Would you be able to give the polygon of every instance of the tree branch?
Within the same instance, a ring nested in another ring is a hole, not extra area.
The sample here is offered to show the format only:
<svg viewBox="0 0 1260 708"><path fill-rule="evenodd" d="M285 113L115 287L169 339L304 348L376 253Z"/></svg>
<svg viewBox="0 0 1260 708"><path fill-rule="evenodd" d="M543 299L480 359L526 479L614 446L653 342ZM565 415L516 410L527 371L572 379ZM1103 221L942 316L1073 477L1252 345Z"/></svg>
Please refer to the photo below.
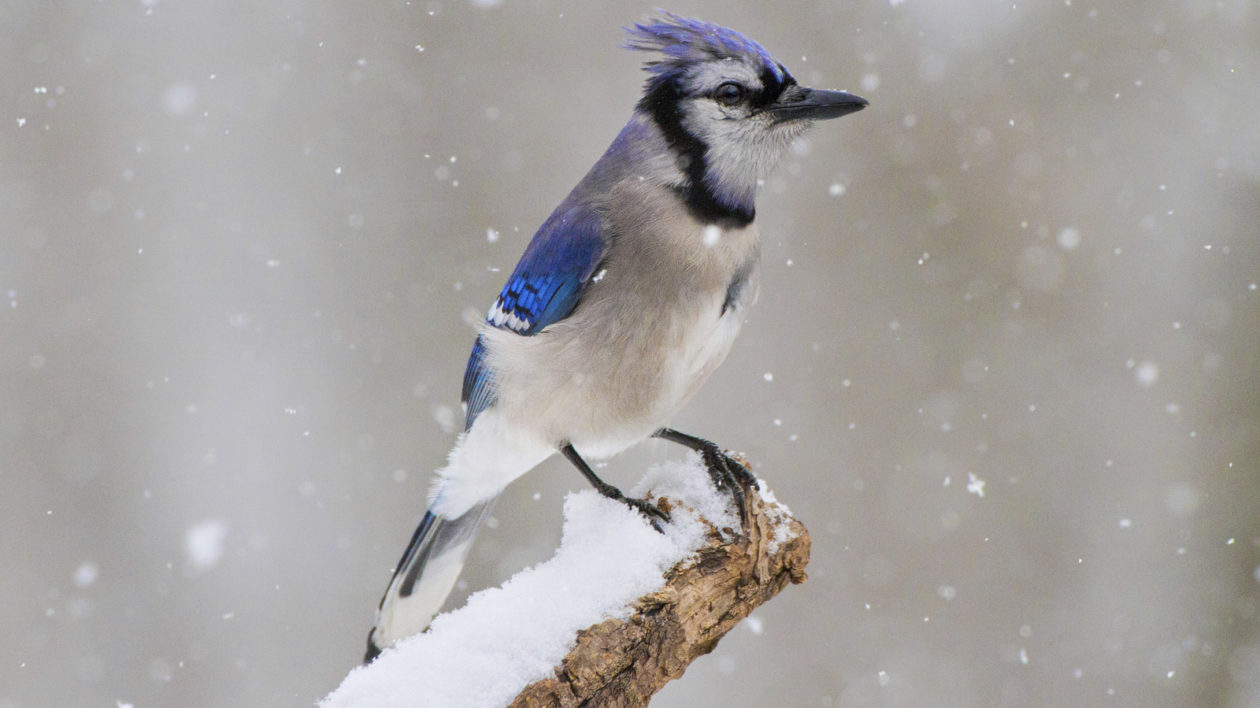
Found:
<svg viewBox="0 0 1260 708"><path fill-rule="evenodd" d="M580 706L642 706L669 681L678 678L696 657L709 653L729 630L788 584L805 582L811 542L806 529L775 501L749 489L743 535L711 528L706 542L695 557L668 570L664 589L639 598L633 615L626 619L604 621L578 633L575 647L556 669L554 677L528 685L511 704L512 708L566 708Z"/></svg>
<svg viewBox="0 0 1260 708"><path fill-rule="evenodd" d="M565 499L563 539L551 559L518 573L501 585L473 594L464 606L438 616L426 632L406 639L368 665L356 668L321 703L322 708L413 708L417 706L476 708L491 705L564 707L584 705L641 706L667 682L682 675L691 660L712 650L725 633L790 582L803 583L811 545L806 530L766 491L747 490L744 519L738 519L726 492L713 489L710 474L699 454L653 466L630 492L637 498L650 499L674 518L659 532L632 508L590 490L571 493Z"/></svg>

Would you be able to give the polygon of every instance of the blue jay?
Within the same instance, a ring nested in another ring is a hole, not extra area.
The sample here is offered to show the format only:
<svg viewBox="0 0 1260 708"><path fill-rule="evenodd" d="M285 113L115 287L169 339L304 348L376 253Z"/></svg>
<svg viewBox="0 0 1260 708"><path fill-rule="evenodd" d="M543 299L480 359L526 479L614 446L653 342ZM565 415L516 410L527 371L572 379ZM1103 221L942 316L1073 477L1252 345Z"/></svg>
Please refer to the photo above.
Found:
<svg viewBox="0 0 1260 708"><path fill-rule="evenodd" d="M603 494L635 507L656 524L668 520L668 513L643 500L631 499L598 478L586 460L607 458L652 435L699 451L715 483L743 506L743 486L756 484L749 471L712 442L663 427L723 360L759 290L759 241L754 208L755 190L785 149L816 120L839 117L863 109L868 101L849 93L802 87L760 44L728 28L667 13L628 29L630 49L660 52L647 66L645 94L611 146L536 232L481 326L464 375L465 429L431 488L428 508L396 568L368 638L367 662L402 638L424 631L455 584L475 535L504 487L558 451Z"/></svg>

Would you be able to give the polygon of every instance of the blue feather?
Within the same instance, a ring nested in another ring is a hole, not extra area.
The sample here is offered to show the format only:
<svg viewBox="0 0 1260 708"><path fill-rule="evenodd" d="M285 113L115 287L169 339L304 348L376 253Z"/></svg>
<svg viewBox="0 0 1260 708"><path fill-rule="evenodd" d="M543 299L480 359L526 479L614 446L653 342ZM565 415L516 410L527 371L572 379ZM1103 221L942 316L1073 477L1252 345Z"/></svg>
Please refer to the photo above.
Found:
<svg viewBox="0 0 1260 708"><path fill-rule="evenodd" d="M463 381L462 395L461 399L466 405L465 431L469 430L476 418L494 399L494 391L488 369L484 362L485 349L482 336L478 336L470 356Z"/></svg>
<svg viewBox="0 0 1260 708"><path fill-rule="evenodd" d="M557 209L533 238L486 318L490 324L525 335L532 335L549 325L567 317L576 306L582 289L594 272L606 249L602 218L591 207L580 206Z"/></svg>
<svg viewBox="0 0 1260 708"><path fill-rule="evenodd" d="M780 82L787 77L785 69L759 43L729 28L663 11L660 18L647 23L638 23L626 30L629 36L626 47L635 50L661 52L663 59L649 61L645 68L654 77L649 83L649 89L656 84L683 73L689 68L702 62L726 59L751 59L760 63Z"/></svg>
<svg viewBox="0 0 1260 708"><path fill-rule="evenodd" d="M576 307L584 287L593 275L606 250L607 244L603 236L603 220L595 210L587 206L567 207L563 204L548 219L534 236L487 316L489 325L525 336L537 334L546 327L569 316ZM486 364L484 341L478 336L466 368L462 397L467 406L465 430L470 429L477 415L495 401L492 373Z"/></svg>

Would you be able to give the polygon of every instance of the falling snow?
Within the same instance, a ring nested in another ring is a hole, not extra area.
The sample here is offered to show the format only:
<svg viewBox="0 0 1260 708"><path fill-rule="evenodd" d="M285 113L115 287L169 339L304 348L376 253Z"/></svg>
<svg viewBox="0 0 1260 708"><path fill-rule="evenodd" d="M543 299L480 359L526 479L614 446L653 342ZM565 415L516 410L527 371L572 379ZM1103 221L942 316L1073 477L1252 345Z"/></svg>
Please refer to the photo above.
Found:
<svg viewBox="0 0 1260 708"><path fill-rule="evenodd" d="M74 584L82 589L93 585L97 580L99 576L99 568L95 563L89 562L85 562L78 566L73 575Z"/></svg>
<svg viewBox="0 0 1260 708"><path fill-rule="evenodd" d="M1143 386L1152 386L1159 380L1159 368L1154 362L1145 361L1138 364L1135 369L1135 376L1138 382Z"/></svg>
<svg viewBox="0 0 1260 708"><path fill-rule="evenodd" d="M986 482L975 474L970 472L968 474L967 492L981 498L985 497L985 488Z"/></svg>
<svg viewBox="0 0 1260 708"><path fill-rule="evenodd" d="M224 551L224 543L228 534L227 524L221 520L214 519L201 522L190 527L186 531L184 544L186 557L188 562L192 568L198 571L206 571L217 565L221 559Z"/></svg>
<svg viewBox="0 0 1260 708"><path fill-rule="evenodd" d="M723 17L764 44L804 86L850 89L872 101L863 113L814 125L764 178L756 206L762 253L760 296L729 356L673 422L747 455L803 514L814 537L808 585L788 588L659 701L739 705L774 692L783 705L1183 705L1260 706L1257 539L1247 503L1260 497L1257 367L1260 272L1255 226L1259 46L1254 2L887 2L809 8L751 4ZM24 530L0 563L20 589L0 617L16 644L0 674L0 705L270 705L313 696L349 666L383 584L463 423L459 387L476 328L534 231L624 125L641 93L640 56L618 50L620 27L642 19L652 3L615 13L499 0L401 0L371 10L259 3L246 15L220 5L141 0L49 12L56 4L10 4L0 173L0 327L8 344L0 429L0 480L11 528ZM561 521L560 499L586 483L557 456L505 491L460 583L475 590L551 554ZM683 451L663 443L634 447L598 468L611 483L627 484L644 456L681 457ZM277 637L301 640L301 661L260 661ZM694 235L717 253L729 242L718 227ZM611 259L590 276L602 286L619 279ZM837 658L793 664L794 654Z"/></svg>
<svg viewBox="0 0 1260 708"><path fill-rule="evenodd" d="M704 228L702 235L702 242L705 247L712 247L716 246L722 237L722 229L716 225L709 225Z"/></svg>

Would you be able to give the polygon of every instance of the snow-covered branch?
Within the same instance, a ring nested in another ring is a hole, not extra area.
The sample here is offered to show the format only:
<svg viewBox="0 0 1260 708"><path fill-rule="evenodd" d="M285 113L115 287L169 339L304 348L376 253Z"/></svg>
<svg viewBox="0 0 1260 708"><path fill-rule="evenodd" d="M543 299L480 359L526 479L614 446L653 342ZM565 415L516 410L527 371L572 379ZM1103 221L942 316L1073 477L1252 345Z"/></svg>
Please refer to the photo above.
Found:
<svg viewBox="0 0 1260 708"><path fill-rule="evenodd" d="M428 631L405 641L368 666L356 669L320 704L327 708L351 706L427 706L459 708L506 706L644 705L666 682L679 677L693 659L712 650L720 638L759 605L776 595L786 584L804 582L810 547L808 533L768 491L749 490L746 517L742 526L727 496L714 490L698 457L652 468L631 493L655 499L673 515L663 534L655 531L639 513L588 490L567 498L561 547L550 560L517 574L501 586L477 593L460 609L437 617Z"/></svg>

